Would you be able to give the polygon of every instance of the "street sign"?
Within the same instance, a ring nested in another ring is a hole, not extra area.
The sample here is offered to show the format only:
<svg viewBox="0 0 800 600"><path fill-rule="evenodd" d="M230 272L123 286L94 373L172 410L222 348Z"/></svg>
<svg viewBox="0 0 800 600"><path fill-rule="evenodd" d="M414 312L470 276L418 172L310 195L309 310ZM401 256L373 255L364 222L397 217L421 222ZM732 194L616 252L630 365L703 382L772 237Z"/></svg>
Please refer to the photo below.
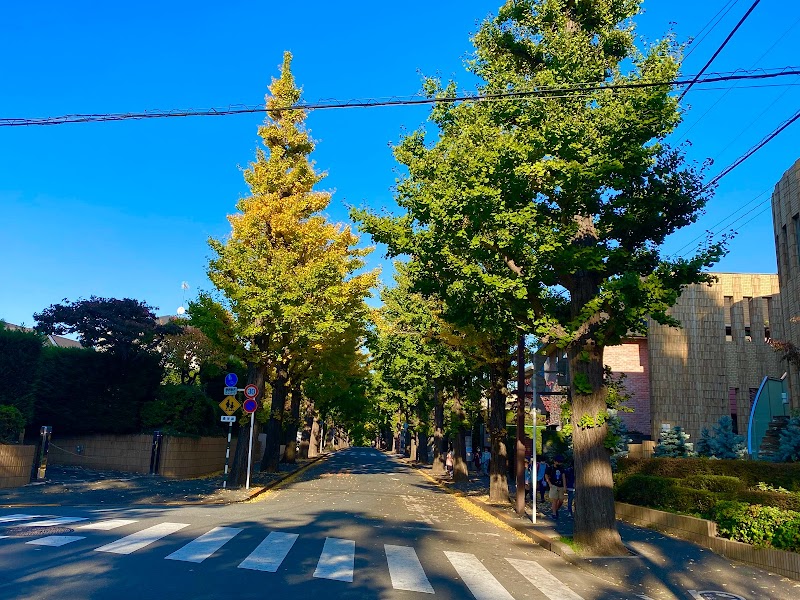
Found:
<svg viewBox="0 0 800 600"><path fill-rule="evenodd" d="M250 414L254 413L258 409L258 405L257 401L252 398L245 399L243 406L243 410Z"/></svg>
<svg viewBox="0 0 800 600"><path fill-rule="evenodd" d="M228 415L232 415L239 409L241 405L239 401L235 397L229 396L219 403L220 408Z"/></svg>
<svg viewBox="0 0 800 600"><path fill-rule="evenodd" d="M233 386L226 386L224 389L224 395L229 396L235 396L238 391L238 389L235 385Z"/></svg>
<svg viewBox="0 0 800 600"><path fill-rule="evenodd" d="M225 377L225 385L228 387L235 387L237 384L238 380L238 376L234 373L228 373Z"/></svg>
<svg viewBox="0 0 800 600"><path fill-rule="evenodd" d="M247 398L254 398L258 395L259 391L257 386L253 384L248 384L244 389L244 393ZM253 412L255 411L250 411Z"/></svg>
<svg viewBox="0 0 800 600"><path fill-rule="evenodd" d="M222 415L220 418L221 422L226 423L233 423L235 422L237 418L236 416L226 415Z"/></svg>

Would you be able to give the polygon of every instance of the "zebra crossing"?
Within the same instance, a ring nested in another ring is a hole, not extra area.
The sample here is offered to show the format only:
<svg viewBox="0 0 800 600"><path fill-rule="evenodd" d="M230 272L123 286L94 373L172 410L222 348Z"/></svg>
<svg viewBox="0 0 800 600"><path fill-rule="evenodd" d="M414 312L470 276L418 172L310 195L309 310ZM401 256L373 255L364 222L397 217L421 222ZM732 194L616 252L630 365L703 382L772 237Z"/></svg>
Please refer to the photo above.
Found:
<svg viewBox="0 0 800 600"><path fill-rule="evenodd" d="M137 519L102 519L93 521L86 517L47 517L31 514L14 514L0 517L0 527L24 528L32 533L36 527L58 527L70 525L70 535L49 535L25 541L27 545L57 548L89 539L93 532L108 532L140 523ZM444 556L476 600L515 600L511 594L478 557L467 552L443 551ZM436 593L414 547L390 544L384 544L383 551L393 589L432 595ZM326 537L313 574L314 578L350 583L354 580L356 545L354 540L332 537ZM271 573L277 572L300 537L298 533L271 531L237 566L241 569ZM245 529L237 527L216 526L166 556L164 560L201 564L212 557ZM121 555L127 555L144 550L156 542L189 527L190 523L166 522L154 524L95 548L94 552ZM507 558L507 563L544 596L550 600L584 600L536 561ZM16 536L0 535L3 544L13 543Z"/></svg>

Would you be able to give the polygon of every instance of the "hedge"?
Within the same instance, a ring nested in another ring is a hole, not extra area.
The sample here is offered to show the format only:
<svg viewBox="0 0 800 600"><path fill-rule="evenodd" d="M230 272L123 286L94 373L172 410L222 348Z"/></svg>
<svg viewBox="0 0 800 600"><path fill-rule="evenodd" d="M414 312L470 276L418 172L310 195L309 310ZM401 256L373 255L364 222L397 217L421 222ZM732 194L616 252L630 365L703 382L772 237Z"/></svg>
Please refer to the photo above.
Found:
<svg viewBox="0 0 800 600"><path fill-rule="evenodd" d="M620 473L627 475L639 474L677 479L683 479L696 475L721 475L735 477L741 480L745 487L753 487L760 482L764 482L775 487L782 487L791 491L800 491L800 463L770 463L761 461L693 459L685 458L676 459L666 458L638 459L627 458L618 460L618 469Z"/></svg>
<svg viewBox="0 0 800 600"><path fill-rule="evenodd" d="M158 391L156 399L144 404L141 413L143 427L149 429L159 429L166 433L182 435L197 436L221 433L218 416L220 411L213 401L199 387L191 385L167 384L161 386Z"/></svg>
<svg viewBox="0 0 800 600"><path fill-rule="evenodd" d="M619 478L615 490L617 500L633 504L693 514L707 514L718 501L716 494L707 490L690 488L681 485L679 480L661 477L635 474Z"/></svg>
<svg viewBox="0 0 800 600"><path fill-rule="evenodd" d="M796 493L784 493L756 490L746 490L736 494L736 499L749 504L755 504L800 512L800 494Z"/></svg>
<svg viewBox="0 0 800 600"><path fill-rule="evenodd" d="M710 512L708 516L718 524L718 532L725 537L758 546L772 546L779 549L791 551L800 550L800 512L783 510L776 508L757 505L750 505L743 502L723 501L716 504Z"/></svg>
<svg viewBox="0 0 800 600"><path fill-rule="evenodd" d="M740 479L735 477L722 475L704 475L699 474L688 476L681 480L683 486L695 489L711 491L717 493L726 493L735 494L745 490L745 485Z"/></svg>
<svg viewBox="0 0 800 600"><path fill-rule="evenodd" d="M38 361L42 351L43 337L35 333L4 329L0 322L0 405L6 405L15 406L20 412L26 423L30 423L34 413L32 396L29 391L35 379Z"/></svg>

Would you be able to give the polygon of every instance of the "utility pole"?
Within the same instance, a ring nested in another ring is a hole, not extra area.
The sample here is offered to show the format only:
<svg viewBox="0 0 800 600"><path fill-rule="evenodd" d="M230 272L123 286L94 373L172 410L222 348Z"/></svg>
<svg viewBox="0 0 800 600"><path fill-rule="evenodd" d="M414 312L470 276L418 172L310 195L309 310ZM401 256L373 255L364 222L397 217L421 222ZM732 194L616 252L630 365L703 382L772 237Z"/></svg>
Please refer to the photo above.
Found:
<svg viewBox="0 0 800 600"><path fill-rule="evenodd" d="M516 512L522 516L525 510L525 489L524 485L525 473L525 430L524 426L525 420L525 335L521 334L518 341L517 358L518 367L517 380L517 401L516 424L516 447L515 464L516 486Z"/></svg>

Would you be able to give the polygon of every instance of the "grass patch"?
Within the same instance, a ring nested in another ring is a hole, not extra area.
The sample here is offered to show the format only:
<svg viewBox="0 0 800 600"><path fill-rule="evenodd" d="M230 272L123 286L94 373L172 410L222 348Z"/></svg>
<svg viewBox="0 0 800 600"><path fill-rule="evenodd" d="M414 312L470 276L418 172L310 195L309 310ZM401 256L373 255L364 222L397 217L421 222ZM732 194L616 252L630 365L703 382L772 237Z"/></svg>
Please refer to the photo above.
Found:
<svg viewBox="0 0 800 600"><path fill-rule="evenodd" d="M575 542L572 536L560 536L557 540L569 546L576 554L580 554L581 550L580 545Z"/></svg>

